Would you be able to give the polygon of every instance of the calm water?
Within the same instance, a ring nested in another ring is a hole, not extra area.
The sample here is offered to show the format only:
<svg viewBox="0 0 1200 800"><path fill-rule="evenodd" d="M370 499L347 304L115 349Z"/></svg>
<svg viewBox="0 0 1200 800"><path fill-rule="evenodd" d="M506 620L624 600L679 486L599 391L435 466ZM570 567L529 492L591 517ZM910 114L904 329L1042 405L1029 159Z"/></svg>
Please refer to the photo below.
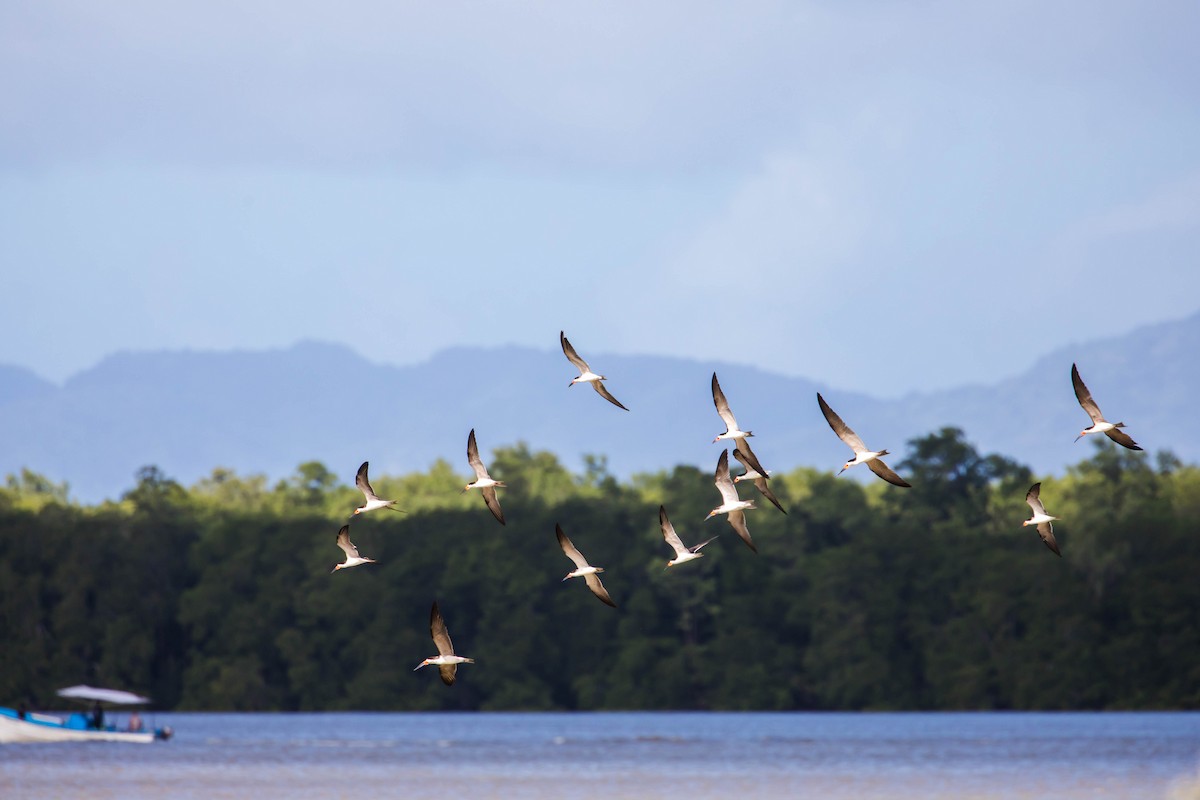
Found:
<svg viewBox="0 0 1200 800"><path fill-rule="evenodd" d="M1200 798L1200 713L1028 714L743 714L737 713L353 714L156 714L145 721L176 728L175 740L153 744L0 745L0 797L9 798L350 798L573 798L670 798L738 800L749 798Z"/></svg>

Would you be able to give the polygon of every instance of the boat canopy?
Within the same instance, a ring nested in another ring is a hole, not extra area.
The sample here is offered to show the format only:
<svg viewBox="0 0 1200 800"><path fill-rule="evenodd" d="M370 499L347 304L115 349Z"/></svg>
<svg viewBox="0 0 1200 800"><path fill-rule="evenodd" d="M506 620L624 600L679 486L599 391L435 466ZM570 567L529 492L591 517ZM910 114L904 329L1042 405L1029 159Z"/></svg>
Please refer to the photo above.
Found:
<svg viewBox="0 0 1200 800"><path fill-rule="evenodd" d="M146 704L150 702L150 698L119 690L92 687L85 685L77 685L58 690L57 694L61 697L86 701L96 701L104 703L123 705L135 705Z"/></svg>

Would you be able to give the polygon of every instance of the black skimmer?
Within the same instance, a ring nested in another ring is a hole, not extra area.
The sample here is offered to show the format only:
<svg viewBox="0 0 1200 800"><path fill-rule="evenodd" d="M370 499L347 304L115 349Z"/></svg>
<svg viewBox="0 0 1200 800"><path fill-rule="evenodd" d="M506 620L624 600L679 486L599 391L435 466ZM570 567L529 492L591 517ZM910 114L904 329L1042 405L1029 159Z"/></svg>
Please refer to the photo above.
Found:
<svg viewBox="0 0 1200 800"><path fill-rule="evenodd" d="M713 441L732 440L735 447L742 445L742 452L749 460L749 465L760 474L764 476L768 474L767 470L761 466L757 458L750 449L746 439L754 434L750 431L741 431L719 383L716 372L712 376L711 385L714 404L719 415L726 426L726 431L716 436Z"/></svg>
<svg viewBox="0 0 1200 800"><path fill-rule="evenodd" d="M676 557L667 563L667 568L689 561L703 557L704 554L699 552L703 547L717 538L715 536L697 545L690 547L685 546L675 531L669 519L664 506L660 505L659 516L661 531L666 542L675 551Z"/></svg>
<svg viewBox="0 0 1200 800"><path fill-rule="evenodd" d="M1073 362L1071 373L1075 394L1079 403L1091 419L1093 424L1088 428L1083 430L1075 441L1089 434L1098 433L1103 433L1115 442L1131 450L1144 450L1129 435L1119 429L1125 427L1123 422L1111 423L1105 420L1091 393L1080 377L1077 367Z"/></svg>
<svg viewBox="0 0 1200 800"><path fill-rule="evenodd" d="M439 655L424 659L413 671L429 665L437 665L442 682L448 685L454 685L458 664L474 664L474 659L462 657L455 654L453 645L443 618L436 601L432 604L430 623L431 634Z"/></svg>
<svg viewBox="0 0 1200 800"><path fill-rule="evenodd" d="M505 525L505 519L496 492L496 487L505 488L505 484L500 481L496 481L491 478L480 457L476 441L474 428L469 433L467 448L468 461L476 476L476 480L464 486L464 492L475 488L479 489L488 508L500 524Z"/></svg>
<svg viewBox="0 0 1200 800"><path fill-rule="evenodd" d="M748 448L748 442L742 440L739 447L735 447L731 454L745 467L746 472L733 478L735 483L750 479L758 491L783 513L787 513L773 492L768 485L768 476L761 474L750 465L753 454L743 452L743 448Z"/></svg>
<svg viewBox="0 0 1200 800"><path fill-rule="evenodd" d="M709 513L705 520L720 514L727 514L727 521L740 538L757 554L757 548L751 538L745 519L744 510L755 508L753 501L744 501L739 498L735 485L730 475L728 464L728 450L722 450L715 473L715 484L721 494L723 502Z"/></svg>
<svg viewBox="0 0 1200 800"><path fill-rule="evenodd" d="M563 531L560 525L556 524L556 533L558 541L563 551L577 568L566 575L562 581L577 577L583 577L588 587L596 597L609 606L616 607L597 574L605 570L602 568L591 566L583 555L572 543Z"/></svg>
<svg viewBox="0 0 1200 800"><path fill-rule="evenodd" d="M376 560L368 558L361 557L358 548L350 541L349 534L349 525L343 525L337 536L336 545L344 551L346 558L344 562L336 565L333 569L331 573L339 570L356 566L367 563L376 563Z"/></svg>
<svg viewBox="0 0 1200 800"><path fill-rule="evenodd" d="M1026 502L1031 507L1033 514L1032 518L1023 522L1023 526L1035 525L1040 538L1047 547L1061 558L1061 553L1055 539L1051 522L1059 518L1047 514L1040 498L1040 481L1029 489L1026 496Z"/></svg>
<svg viewBox="0 0 1200 800"><path fill-rule="evenodd" d="M855 458L845 463L839 474L852 466L865 463L871 471L884 480L894 485L911 489L911 485L902 479L881 460L882 456L889 454L888 450L872 451L867 448L860 437L837 415L818 392L817 396L820 407L829 425L839 438L855 452Z"/></svg>
<svg viewBox="0 0 1200 800"><path fill-rule="evenodd" d="M613 396L601 382L606 380L605 376L592 372L588 364L579 356L562 331L560 331L560 341L564 354L575 367L580 370L581 374L570 382L569 387L579 383L591 383L596 392L616 406L628 411L629 410Z"/></svg>
<svg viewBox="0 0 1200 800"><path fill-rule="evenodd" d="M356 508L353 514L357 515L381 508L385 508L402 513L400 509L395 507L397 501L380 499L375 493L368 480L368 462L363 462L356 474L356 487L364 494L365 502L363 506Z"/></svg>

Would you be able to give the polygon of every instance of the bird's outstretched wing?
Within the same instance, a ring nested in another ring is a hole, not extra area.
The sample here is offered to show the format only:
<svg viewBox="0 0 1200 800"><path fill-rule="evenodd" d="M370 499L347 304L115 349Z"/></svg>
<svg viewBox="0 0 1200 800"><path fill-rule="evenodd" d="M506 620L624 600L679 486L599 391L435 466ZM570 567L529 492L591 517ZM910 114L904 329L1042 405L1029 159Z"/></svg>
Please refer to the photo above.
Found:
<svg viewBox="0 0 1200 800"><path fill-rule="evenodd" d="M470 430L467 446L467 455L469 464L472 468L476 476L477 480L487 479L490 477L480 457L476 440L474 428Z"/></svg>
<svg viewBox="0 0 1200 800"><path fill-rule="evenodd" d="M690 550L682 542L669 519L665 510L665 506L660 506L660 510L659 514L661 531L667 544L676 552L677 556L685 555Z"/></svg>
<svg viewBox="0 0 1200 800"><path fill-rule="evenodd" d="M855 452L869 452L867 448L860 437L856 434L824 400L819 392L817 396L820 408L828 423L837 436Z"/></svg>
<svg viewBox="0 0 1200 800"><path fill-rule="evenodd" d="M739 497L734 483L730 475L728 463L729 450L723 450L718 462L714 477L714 482L722 497L723 503L727 504L739 502Z"/></svg>
<svg viewBox="0 0 1200 800"><path fill-rule="evenodd" d="M454 684L456 679L457 664L444 664L438 666L439 675L443 683L449 686Z"/></svg>
<svg viewBox="0 0 1200 800"><path fill-rule="evenodd" d="M761 476L765 479L769 476L769 472L762 466L756 455L751 448L748 438L743 438L738 440L738 445L733 452L734 457L748 470L752 470Z"/></svg>
<svg viewBox="0 0 1200 800"><path fill-rule="evenodd" d="M590 371L588 364L578 354L565 335L563 331L560 331L560 343L564 353L567 358L576 368L580 370L581 374Z"/></svg>
<svg viewBox="0 0 1200 800"><path fill-rule="evenodd" d="M1129 449L1137 451L1143 450L1129 435L1120 429L1115 428L1104 432L1111 440Z"/></svg>
<svg viewBox="0 0 1200 800"><path fill-rule="evenodd" d="M337 536L336 542L338 547L343 550L348 559L361 557L357 548L350 540L349 535L349 525L345 525L340 530Z"/></svg>
<svg viewBox="0 0 1200 800"><path fill-rule="evenodd" d="M885 464L882 460L876 458L867 462L868 468L878 476L884 480L896 486L907 488L911 488L911 484L907 482Z"/></svg>
<svg viewBox="0 0 1200 800"><path fill-rule="evenodd" d="M1054 537L1051 523L1047 522L1037 524L1037 529L1039 536L1045 545L1052 551L1061 558L1061 553Z"/></svg>
<svg viewBox="0 0 1200 800"><path fill-rule="evenodd" d="M758 491L778 508L783 514L787 513L774 493L769 487L767 476L753 466L750 459L753 458L742 451L741 447L737 447L732 451L735 458L742 464L746 471L743 475L739 476L738 480L750 479ZM740 444L748 449L748 443L744 439Z"/></svg>
<svg viewBox="0 0 1200 800"><path fill-rule="evenodd" d="M741 510L736 510L727 514L727 520L729 524L737 534L746 544L751 550L757 553L757 548L750 535L745 519L745 513Z"/></svg>
<svg viewBox="0 0 1200 800"><path fill-rule="evenodd" d="M560 525L556 524L556 535L561 548L566 556L580 569L584 569L590 566L583 554L577 549L563 531Z"/></svg>
<svg viewBox="0 0 1200 800"><path fill-rule="evenodd" d="M1072 363L1071 376L1075 394L1079 403L1094 423L1105 421L1102 413L1093 398L1089 389L1083 382L1076 365Z"/></svg>
<svg viewBox="0 0 1200 800"><path fill-rule="evenodd" d="M615 608L616 604L611 598L602 583L599 577L594 573L590 573L584 576L586 583L588 587L596 597L606 604Z"/></svg>
<svg viewBox="0 0 1200 800"><path fill-rule="evenodd" d="M1046 515L1045 509L1040 497L1040 489L1041 483L1037 482L1028 491L1025 500L1035 515Z"/></svg>
<svg viewBox="0 0 1200 800"><path fill-rule="evenodd" d="M726 398L720 386L716 373L714 371L711 382L713 400L718 414L726 426L727 431L731 431L738 430L738 424L730 408Z"/></svg>
<svg viewBox="0 0 1200 800"><path fill-rule="evenodd" d="M598 380L591 383L595 391L611 403L624 410L630 410L617 400L602 383L602 382Z"/></svg>
<svg viewBox="0 0 1200 800"><path fill-rule="evenodd" d="M379 500L380 498L375 493L368 480L368 466L369 462L364 461L357 472L355 482L356 486L364 495L369 500Z"/></svg>
<svg viewBox="0 0 1200 800"><path fill-rule="evenodd" d="M481 489L481 493L488 508L500 524L506 525L504 515L498 500L497 493L494 487L489 486L485 488Z"/></svg>
<svg viewBox="0 0 1200 800"><path fill-rule="evenodd" d="M765 497L780 511L786 515L787 512L769 486L766 478L759 477L752 480L757 490Z"/></svg>
<svg viewBox="0 0 1200 800"><path fill-rule="evenodd" d="M454 654L453 645L437 602L435 600L431 609L430 623L431 635L439 654L444 656Z"/></svg>

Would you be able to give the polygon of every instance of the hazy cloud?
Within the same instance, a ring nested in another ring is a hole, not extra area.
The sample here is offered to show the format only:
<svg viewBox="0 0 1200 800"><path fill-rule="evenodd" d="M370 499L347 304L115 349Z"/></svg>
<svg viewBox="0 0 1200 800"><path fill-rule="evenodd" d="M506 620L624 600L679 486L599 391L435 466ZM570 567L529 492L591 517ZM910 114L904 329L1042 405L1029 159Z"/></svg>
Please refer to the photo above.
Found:
<svg viewBox="0 0 1200 800"><path fill-rule="evenodd" d="M10 167L94 159L160 160L204 165L270 163L311 166L401 166L409 169L495 159L524 163L663 169L707 169L719 164L752 164L831 114L922 83L945 99L1009 84L1082 83L1125 94L1135 87L1149 100L1192 89L1196 67L1189 34L1198 17L1194 6L1078 3L1050 8L1034 3L970 6L949 2L909 4L750 3L738 4L659 2L619 8L605 3L349 3L336 6L317 2L95 3L51 1L8 4L0 14L0 69L10 78L0 89L3 151Z"/></svg>
<svg viewBox="0 0 1200 800"><path fill-rule="evenodd" d="M348 342L374 360L411 361L460 342L554 345L556 331L570 322L591 348L739 359L855 388L896 392L1014 373L1053 346L1192 311L1200 282L1191 262L1200 239L1196 224L1200 62L1194 46L1200 8L1188 3L795 3L467 3L81 2L19 0L0 9L0 260L14 274L0 300L0 357L60 378L117 348L279 346L307 337Z"/></svg>

